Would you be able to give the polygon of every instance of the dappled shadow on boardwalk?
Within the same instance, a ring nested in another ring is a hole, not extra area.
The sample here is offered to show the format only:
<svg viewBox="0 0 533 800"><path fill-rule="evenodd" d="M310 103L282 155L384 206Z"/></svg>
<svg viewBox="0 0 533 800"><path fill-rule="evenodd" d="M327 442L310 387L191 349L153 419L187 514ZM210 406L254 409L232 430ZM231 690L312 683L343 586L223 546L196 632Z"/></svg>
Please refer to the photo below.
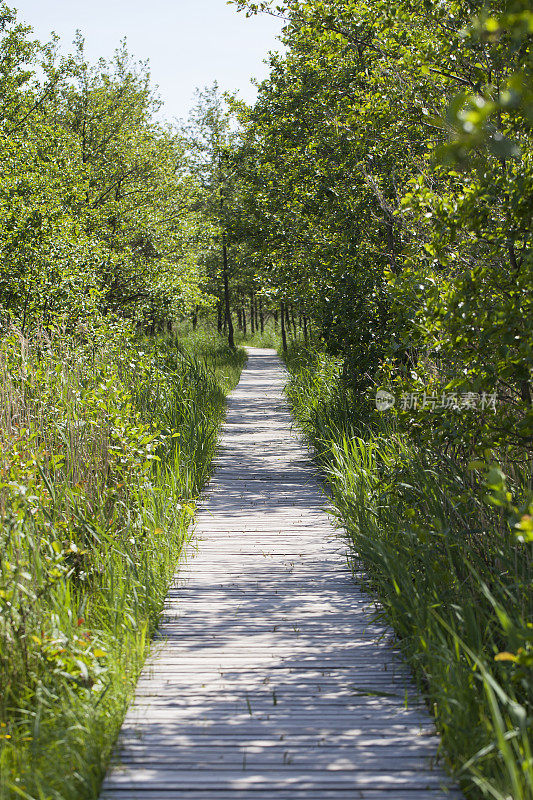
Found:
<svg viewBox="0 0 533 800"><path fill-rule="evenodd" d="M196 539L169 592L156 642L138 685L136 698L123 727L114 769L104 786L103 798L130 800L221 800L349 800L441 800L448 796L439 788L448 781L437 763L438 743L430 716L419 700L388 628L374 617L375 608L354 581L347 566L344 540L330 523L305 449L290 429L290 418L281 393L283 373L271 350L251 354L247 371L228 405L228 420L216 460L216 473L201 504L196 524Z"/></svg>

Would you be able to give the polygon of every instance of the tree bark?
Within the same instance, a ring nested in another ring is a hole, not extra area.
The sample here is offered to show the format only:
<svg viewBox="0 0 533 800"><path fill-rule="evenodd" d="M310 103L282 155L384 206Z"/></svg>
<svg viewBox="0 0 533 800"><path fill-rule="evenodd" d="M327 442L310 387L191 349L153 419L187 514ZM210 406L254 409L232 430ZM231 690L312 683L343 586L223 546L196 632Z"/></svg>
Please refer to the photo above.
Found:
<svg viewBox="0 0 533 800"><path fill-rule="evenodd" d="M229 284L229 275L227 251L226 233L222 233L223 259L223 269L224 291L225 319L227 326L229 348L235 351L234 332L231 314Z"/></svg>
<svg viewBox="0 0 533 800"><path fill-rule="evenodd" d="M287 341L285 323L285 314L286 310L285 308L285 304L282 302L280 305L281 330L282 335L282 339L283 351L287 353Z"/></svg>
<svg viewBox="0 0 533 800"><path fill-rule="evenodd" d="M285 316L285 322L286 332L291 333L291 323L288 306L287 304L284 304Z"/></svg>
<svg viewBox="0 0 533 800"><path fill-rule="evenodd" d="M520 392L522 401L530 408L532 404L532 397L531 388L530 384L528 380L522 380L520 386Z"/></svg>

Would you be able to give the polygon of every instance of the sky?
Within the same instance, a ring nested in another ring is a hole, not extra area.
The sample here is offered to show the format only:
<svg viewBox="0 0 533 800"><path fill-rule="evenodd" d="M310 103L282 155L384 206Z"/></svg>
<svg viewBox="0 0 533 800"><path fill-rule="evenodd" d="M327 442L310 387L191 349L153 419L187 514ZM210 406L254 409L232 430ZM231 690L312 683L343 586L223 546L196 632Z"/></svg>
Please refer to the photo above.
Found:
<svg viewBox="0 0 533 800"><path fill-rule="evenodd" d="M248 18L221 0L13 0L7 5L17 8L19 19L33 26L37 39L48 40L52 30L59 35L64 53L68 52L76 30L80 29L86 40L86 54L94 62L100 57L110 57L121 39L126 36L130 52L138 59L149 60L153 83L159 85L159 93L164 102L163 116L167 119L186 118L193 103L195 89L211 85L216 79L222 90L238 91L241 98L249 102L255 98L255 89L250 82L251 78L263 79L268 73L268 68L263 62L269 51L282 49L276 38L281 29L280 21L266 15Z"/></svg>

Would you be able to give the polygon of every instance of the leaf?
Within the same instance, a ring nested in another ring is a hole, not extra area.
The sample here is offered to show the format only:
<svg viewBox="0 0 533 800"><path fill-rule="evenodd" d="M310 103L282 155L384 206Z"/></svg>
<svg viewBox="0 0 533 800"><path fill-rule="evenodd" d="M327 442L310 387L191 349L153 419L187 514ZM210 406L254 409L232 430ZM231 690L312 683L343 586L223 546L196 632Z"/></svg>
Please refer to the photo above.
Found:
<svg viewBox="0 0 533 800"><path fill-rule="evenodd" d="M497 654L494 658L495 661L502 662L514 662L518 659L514 654L505 651Z"/></svg>

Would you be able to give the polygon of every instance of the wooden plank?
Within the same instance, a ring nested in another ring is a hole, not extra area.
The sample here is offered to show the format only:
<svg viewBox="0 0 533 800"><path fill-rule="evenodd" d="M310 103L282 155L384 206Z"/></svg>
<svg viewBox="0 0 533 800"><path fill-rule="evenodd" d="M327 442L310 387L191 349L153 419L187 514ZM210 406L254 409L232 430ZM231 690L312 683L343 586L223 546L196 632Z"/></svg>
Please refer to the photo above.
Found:
<svg viewBox="0 0 533 800"><path fill-rule="evenodd" d="M397 731L393 736L381 737L375 732L353 733L327 737L318 737L313 734L302 733L293 735L289 741L285 736L275 739L265 733L259 735L244 731L238 735L222 735L206 730L193 737L186 733L172 732L165 736L161 735L143 739L140 728L135 731L125 732L117 746L115 762L119 760L135 749L141 748L154 758L165 749L178 753L184 748L197 747L211 748L228 747L245 749L257 742L263 743L266 741L302 753L313 753L327 749L330 758L333 762L343 748L348 747L356 754L367 755L375 769L386 768L387 755L394 747L399 759L416 759L419 769L433 768L438 762L435 756L439 738L427 736L419 741L410 729L404 732Z"/></svg>
<svg viewBox="0 0 533 800"><path fill-rule="evenodd" d="M331 791L320 788L315 790L307 789L301 791L293 787L289 791L277 790L275 795L269 790L247 788L242 790L222 786L209 790L188 790L186 796L196 800L272 800L273 796L277 800L463 800L463 796L457 791L414 787L404 790L394 787L382 789L367 786L363 789L345 788L337 788ZM102 800L177 800L185 795L179 787L164 789L150 789L130 786L126 788L106 788L102 795Z"/></svg>
<svg viewBox="0 0 533 800"><path fill-rule="evenodd" d="M250 350L248 365L228 403L227 418L215 463L216 472L198 507L193 541L168 593L154 647L139 680L135 701L126 716L110 771L102 788L102 800L319 800L460 800L460 796L438 764L438 741L432 721L416 691L390 629L375 617L376 605L359 589L343 532L335 528L327 514L328 498L323 494L307 448L292 429L291 416L283 397L284 371L273 350Z"/></svg>
<svg viewBox="0 0 533 800"><path fill-rule="evenodd" d="M195 771L187 769L153 769L140 767L133 769L118 765L114 771L112 779L114 787L125 786L133 787L142 784L153 789L171 787L178 787L181 792L192 789L220 788L224 785L234 790L259 789L274 791L292 786L299 789L312 788L350 788L355 789L370 786L383 789L412 787L426 789L439 788L447 784L439 770L431 771L406 770L392 771L350 770L302 772L291 770L273 770L265 771L247 770Z"/></svg>
<svg viewBox="0 0 533 800"><path fill-rule="evenodd" d="M191 746L184 744L180 747L170 746L161 746L152 752L142 745L131 745L122 753L117 753L117 764L123 765L146 764L148 755L152 766L164 769L178 766L191 768L196 771L212 770L214 766L221 769L256 769L267 770L271 769L313 772L318 770L335 771L350 769L384 771L420 770L420 758L415 754L411 756L399 755L396 746L385 748L381 751L381 760L377 762L372 752L355 754L352 745L338 745L334 748L313 746L307 750L281 742L269 747L226 745ZM434 764L429 762L422 768L430 771L434 769Z"/></svg>

